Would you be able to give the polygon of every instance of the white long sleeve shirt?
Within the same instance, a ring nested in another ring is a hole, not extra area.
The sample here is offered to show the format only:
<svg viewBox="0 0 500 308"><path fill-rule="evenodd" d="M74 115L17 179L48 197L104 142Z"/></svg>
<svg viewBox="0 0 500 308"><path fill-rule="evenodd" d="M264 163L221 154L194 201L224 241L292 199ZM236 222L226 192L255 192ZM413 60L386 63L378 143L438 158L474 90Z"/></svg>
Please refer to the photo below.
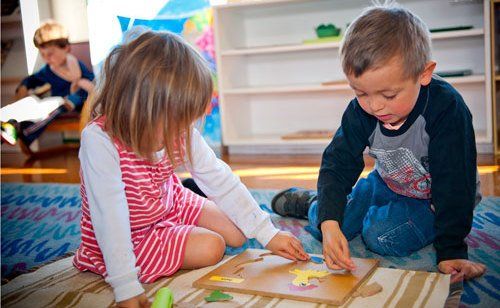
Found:
<svg viewBox="0 0 500 308"><path fill-rule="evenodd" d="M96 124L91 124L82 131L81 146L79 156L81 164L82 176L85 183L86 191L92 223L95 235L103 256L108 276L106 280L113 288L116 301L121 301L140 294L144 291L137 277L138 269L135 265L136 260L133 250L127 200L125 194L125 185L122 181L119 154L109 136ZM278 233L278 229L274 227L268 214L261 210L247 189L240 180L223 161L219 160L198 131L194 129L192 135L192 158L191 163L187 160L186 167L199 187L233 222L244 234L248 238L256 238L264 247ZM164 151L156 153L160 157L164 155Z"/></svg>

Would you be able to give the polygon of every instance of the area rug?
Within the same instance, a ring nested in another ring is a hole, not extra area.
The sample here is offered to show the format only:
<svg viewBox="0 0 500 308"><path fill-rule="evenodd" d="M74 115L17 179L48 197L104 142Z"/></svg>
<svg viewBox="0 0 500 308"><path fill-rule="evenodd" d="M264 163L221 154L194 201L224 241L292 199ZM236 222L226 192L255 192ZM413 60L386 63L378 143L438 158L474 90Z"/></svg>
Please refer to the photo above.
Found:
<svg viewBox="0 0 500 308"><path fill-rule="evenodd" d="M106 282L97 275L90 273L79 273L71 264L71 258L67 258L46 266L33 273L22 275L2 287L2 307L32 307L114 307L112 290ZM373 308L392 307L442 307L448 294L449 276L435 273L409 271L396 269L378 268L365 284L378 283L383 287L382 292L370 297L362 297L350 298L342 307L369 307ZM230 292L225 292L233 296L232 301L208 303L203 299L213 291L202 289L193 288L192 283L216 267L216 266L190 271L180 271L171 277L161 279L152 284L144 285L147 296L152 300L157 291L162 287L168 287L174 295L175 307L247 307L258 308L265 307L288 308L292 307L303 308L325 308L330 306L284 299ZM231 258L227 255L221 263Z"/></svg>
<svg viewBox="0 0 500 308"><path fill-rule="evenodd" d="M2 245L2 278L8 278L61 257L66 253L74 251L78 246L80 238L79 228L80 208L79 186L71 184L24 184L6 183L1 185ZM488 272L481 278L464 283L464 290L461 301L461 306L488 307L498 306L500 299L500 218L500 198L486 198L476 207L472 231L467 238L470 259L487 264ZM381 260L381 267L423 271L435 271L435 250L429 246L405 258L382 257L367 250L359 236L350 242L351 254L356 257L377 258ZM269 203L276 190L251 190L252 194L264 210L270 212L272 220L278 228L289 231L299 238L309 253L321 253L322 248L320 243L304 230L308 221L280 217L269 210ZM263 248L254 240L250 240L240 249L227 249L226 254L232 255L240 252L247 248Z"/></svg>

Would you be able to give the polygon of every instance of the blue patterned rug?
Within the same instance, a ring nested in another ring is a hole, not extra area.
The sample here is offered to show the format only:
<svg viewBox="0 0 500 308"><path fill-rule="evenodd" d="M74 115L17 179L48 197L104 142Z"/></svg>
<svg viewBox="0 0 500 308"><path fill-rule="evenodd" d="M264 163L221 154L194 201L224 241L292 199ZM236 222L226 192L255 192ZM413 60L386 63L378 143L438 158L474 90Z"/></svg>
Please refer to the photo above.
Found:
<svg viewBox="0 0 500 308"><path fill-rule="evenodd" d="M80 216L80 207L79 186L71 184L24 184L6 183L1 185L1 240L2 278L10 277L51 261L77 248L80 240L79 220ZM467 238L470 259L487 264L487 273L481 278L465 283L461 307L498 307L500 302L500 218L500 198L486 198L476 207L472 231ZM377 258L381 260L381 266L416 270L435 271L435 252L431 245L406 258L382 257L367 250L359 236L350 242L351 254L356 257ZM299 238L309 253L321 253L322 248L320 243L304 230L307 221L280 217L272 213L268 206L276 190L253 190L252 194L263 209L271 213L272 220L278 228L289 231ZM255 240L249 240L242 249L227 249L227 254L235 254L246 248L262 248Z"/></svg>

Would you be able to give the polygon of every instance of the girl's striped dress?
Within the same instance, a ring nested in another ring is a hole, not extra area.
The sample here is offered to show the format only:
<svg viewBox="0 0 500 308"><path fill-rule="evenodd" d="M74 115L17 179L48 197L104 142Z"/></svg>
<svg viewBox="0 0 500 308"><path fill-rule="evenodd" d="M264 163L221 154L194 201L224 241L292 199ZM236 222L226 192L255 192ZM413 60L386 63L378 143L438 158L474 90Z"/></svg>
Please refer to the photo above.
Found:
<svg viewBox="0 0 500 308"><path fill-rule="evenodd" d="M197 223L205 199L183 187L179 179L174 172L172 164L166 157L155 163L150 162L138 156L115 141L114 144L118 151L123 182L125 186L125 193L128 205L132 240L136 259L136 265L140 268L139 277L140 281L146 283L152 282L161 277L171 275L177 271L182 264L187 237L190 231ZM107 277L105 264L93 230L90 214L84 179L81 172L81 194L82 200L81 237L82 241L76 253L73 263L78 269L83 271L88 270ZM104 124L102 118L95 121L102 129ZM120 206L115 203L108 206Z"/></svg>

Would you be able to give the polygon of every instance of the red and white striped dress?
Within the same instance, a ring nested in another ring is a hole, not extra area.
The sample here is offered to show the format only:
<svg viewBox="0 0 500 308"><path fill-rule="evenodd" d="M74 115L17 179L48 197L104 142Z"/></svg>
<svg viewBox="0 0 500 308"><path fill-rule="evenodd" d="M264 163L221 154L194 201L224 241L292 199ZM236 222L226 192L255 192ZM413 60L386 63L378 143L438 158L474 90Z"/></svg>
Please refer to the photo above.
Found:
<svg viewBox="0 0 500 308"><path fill-rule="evenodd" d="M114 145L118 150L123 183L125 184L125 193L128 205L132 239L136 261L136 266L140 268L139 281L146 283L152 282L161 277L174 274L182 265L187 237L192 228L196 225L205 199L182 186L181 182L174 172L170 162L166 156L157 163L150 163L114 141ZM82 176L81 186L82 210L81 226L82 240L73 260L74 266L83 271L88 270L107 277L105 264L93 230L84 180ZM95 122L103 129L103 118Z"/></svg>

